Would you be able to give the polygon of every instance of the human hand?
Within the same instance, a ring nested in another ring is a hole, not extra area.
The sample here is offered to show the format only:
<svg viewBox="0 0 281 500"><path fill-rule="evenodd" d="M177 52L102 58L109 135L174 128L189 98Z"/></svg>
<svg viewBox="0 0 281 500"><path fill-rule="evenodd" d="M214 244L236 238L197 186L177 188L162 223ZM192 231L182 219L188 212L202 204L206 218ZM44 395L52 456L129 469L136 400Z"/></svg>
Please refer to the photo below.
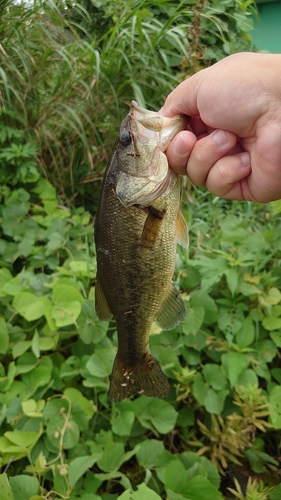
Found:
<svg viewBox="0 0 281 500"><path fill-rule="evenodd" d="M187 130L179 133L170 144L166 152L171 167L180 174L187 173L194 184L208 189L211 193L227 199L246 200L261 202L266 202L281 198L281 54L272 54L241 53L227 57L214 65L197 73L183 82L171 92L159 113L166 116L172 116L176 114L184 114L192 116Z"/></svg>

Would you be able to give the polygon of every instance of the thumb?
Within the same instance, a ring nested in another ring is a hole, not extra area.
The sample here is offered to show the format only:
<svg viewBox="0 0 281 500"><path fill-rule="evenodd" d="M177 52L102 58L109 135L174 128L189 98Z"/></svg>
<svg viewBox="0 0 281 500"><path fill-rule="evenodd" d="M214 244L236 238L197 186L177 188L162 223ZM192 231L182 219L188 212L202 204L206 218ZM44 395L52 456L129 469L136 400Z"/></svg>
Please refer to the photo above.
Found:
<svg viewBox="0 0 281 500"><path fill-rule="evenodd" d="M169 117L173 116L177 114L182 114L186 115L195 116L199 115L199 112L197 104L197 99L201 78L201 74L206 70L202 70L197 73L181 83L169 94L163 106L159 112L161 115Z"/></svg>

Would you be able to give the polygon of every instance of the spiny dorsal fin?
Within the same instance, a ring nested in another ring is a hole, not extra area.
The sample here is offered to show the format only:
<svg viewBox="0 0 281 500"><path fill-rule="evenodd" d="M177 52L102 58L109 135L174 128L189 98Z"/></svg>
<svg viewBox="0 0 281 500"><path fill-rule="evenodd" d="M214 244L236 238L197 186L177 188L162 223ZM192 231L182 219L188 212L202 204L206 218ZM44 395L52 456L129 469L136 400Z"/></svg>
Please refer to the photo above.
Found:
<svg viewBox="0 0 281 500"><path fill-rule="evenodd" d="M97 275L96 279L95 290L95 305L96 313L100 321L108 321L112 318L112 314L109 307L100 282L98 275Z"/></svg>
<svg viewBox="0 0 281 500"><path fill-rule="evenodd" d="M189 245L189 241L188 228L185 218L179 210L177 217L176 224L176 235L177 243L187 249Z"/></svg>
<svg viewBox="0 0 281 500"><path fill-rule="evenodd" d="M171 281L171 286L162 304L160 309L157 314L155 320L160 328L164 330L170 330L176 327L180 323L184 322L186 318L186 310L184 302L179 292Z"/></svg>

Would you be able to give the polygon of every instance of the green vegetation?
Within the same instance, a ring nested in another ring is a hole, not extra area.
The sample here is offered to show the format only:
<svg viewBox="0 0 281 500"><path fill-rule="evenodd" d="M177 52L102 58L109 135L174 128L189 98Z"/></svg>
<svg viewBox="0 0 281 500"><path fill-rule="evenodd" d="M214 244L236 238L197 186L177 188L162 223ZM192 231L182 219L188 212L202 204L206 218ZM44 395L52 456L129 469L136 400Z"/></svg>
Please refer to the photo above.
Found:
<svg viewBox="0 0 281 500"><path fill-rule="evenodd" d="M280 500L281 373L280 362L281 332L281 270L280 202L265 206L220 200L199 189L184 185L183 209L190 228L190 250L178 249L175 278L182 292L188 311L186 322L172 332L160 332L155 326L151 336L151 346L171 384L171 395L164 401L143 396L111 405L106 397L117 344L115 322L99 323L94 310L95 254L93 239L93 219L101 175L112 149L120 119L127 111L122 101L134 98L153 109L160 105L166 93L185 75L231 52L250 47L248 15L251 3L230 0L205 2L120 1L86 1L74 7L72 2L35 2L33 8L7 0L0 5L1 44L0 49L1 106L0 121L0 354L0 457L2 469L0 476L0 497L4 500L116 500L158 500L204 500Z"/></svg>

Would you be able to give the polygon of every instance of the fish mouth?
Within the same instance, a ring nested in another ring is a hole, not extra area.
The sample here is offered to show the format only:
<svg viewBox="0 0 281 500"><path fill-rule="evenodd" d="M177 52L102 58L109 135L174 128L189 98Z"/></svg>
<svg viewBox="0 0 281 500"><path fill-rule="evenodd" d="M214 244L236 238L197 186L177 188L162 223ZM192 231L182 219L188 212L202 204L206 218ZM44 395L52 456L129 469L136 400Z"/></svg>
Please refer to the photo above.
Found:
<svg viewBox="0 0 281 500"><path fill-rule="evenodd" d="M177 176L169 167L167 158L164 152L175 135L186 127L186 121L185 117L178 115L169 118L160 115L156 112L140 107L136 101L132 101L130 111L128 115L121 125L120 132L120 137L124 131L129 131L132 138L127 149L125 147L120 153L120 159L119 172L116 187L116 193L121 203L125 206L131 206L136 204L147 206L161 196L169 193L170 189L176 181Z"/></svg>

